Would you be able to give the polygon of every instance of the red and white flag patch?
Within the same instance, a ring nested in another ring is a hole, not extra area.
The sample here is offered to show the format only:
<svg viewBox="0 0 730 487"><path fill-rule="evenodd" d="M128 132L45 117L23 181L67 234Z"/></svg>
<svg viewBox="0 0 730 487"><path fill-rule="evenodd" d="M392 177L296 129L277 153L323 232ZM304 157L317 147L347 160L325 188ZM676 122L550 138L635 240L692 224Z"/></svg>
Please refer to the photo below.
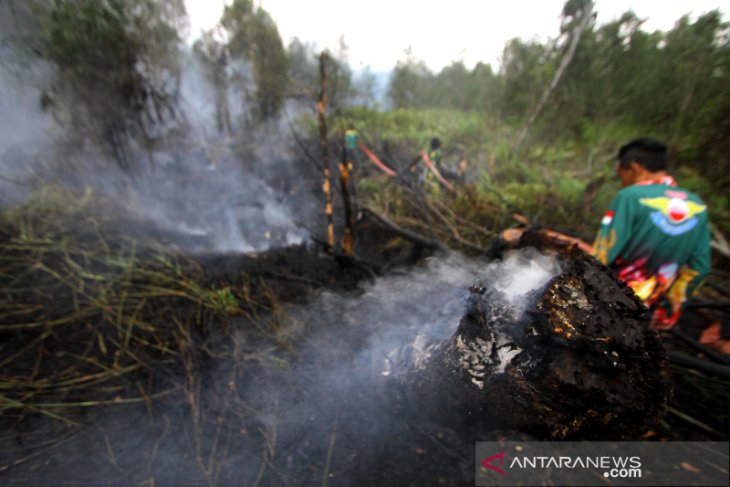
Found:
<svg viewBox="0 0 730 487"><path fill-rule="evenodd" d="M605 214L602 219L601 222L602 225L610 225L613 220L614 214L614 212L609 210Z"/></svg>

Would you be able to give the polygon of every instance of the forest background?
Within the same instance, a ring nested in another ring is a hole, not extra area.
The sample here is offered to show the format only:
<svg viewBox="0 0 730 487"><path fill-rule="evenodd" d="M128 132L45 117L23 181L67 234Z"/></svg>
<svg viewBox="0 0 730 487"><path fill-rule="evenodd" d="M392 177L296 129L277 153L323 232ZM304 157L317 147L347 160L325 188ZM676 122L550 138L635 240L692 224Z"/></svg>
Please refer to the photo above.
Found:
<svg viewBox="0 0 730 487"><path fill-rule="evenodd" d="M721 234L730 231L727 196L729 187L730 49L727 24L719 11L709 12L692 21L686 15L669 31L644 32L641 19L629 11L616 21L597 27L590 2L570 0L563 7L560 35L544 43L513 39L505 46L500 67L480 63L470 70L458 61L434 74L424 62L407 55L392 71L385 100L377 98L377 80L368 72L355 80L347 63L347 45L330 55L329 98L330 136L339 137L348 123L353 123L377 150L386 142L414 155L435 136L444 143L445 165L456 168L463 159L468 163L468 182L487 203L505 208L506 201L544 223L581 233L588 238L616 188L612 160L618 146L634 136L652 136L667 141L672 150L673 172L681 184L701 195L709 203L712 221ZM131 139L149 147L184 124L174 120L185 59L193 56L204 66L205 75L217 94L215 104L217 131L231 135L281 117L288 99L311 100L311 116L301 109L294 114L303 137L316 133L314 105L319 89L318 54L311 46L296 39L284 47L274 20L249 0L236 0L226 8L219 25L202 36L190 50L180 43L187 21L183 2L146 0L95 2L76 0L3 2L3 65L16 71L39 61L54 74L41 88L38 103L71 133L91 135L112 151L116 163L133 172L126 147ZM227 95L232 87L244 93L237 100ZM237 62L246 67L239 72L230 68Z"/></svg>

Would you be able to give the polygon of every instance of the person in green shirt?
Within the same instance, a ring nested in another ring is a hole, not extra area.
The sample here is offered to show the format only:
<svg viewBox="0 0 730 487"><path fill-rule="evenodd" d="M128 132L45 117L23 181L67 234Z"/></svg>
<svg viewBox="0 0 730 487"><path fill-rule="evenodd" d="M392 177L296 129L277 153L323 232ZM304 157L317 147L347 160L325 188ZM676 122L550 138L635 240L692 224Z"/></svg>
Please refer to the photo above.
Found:
<svg viewBox="0 0 730 487"><path fill-rule="evenodd" d="M355 129L353 124L349 124L345 132L345 145L347 160L351 163L356 162L360 162L357 160L359 155L358 146L358 134Z"/></svg>
<svg viewBox="0 0 730 487"><path fill-rule="evenodd" d="M710 270L710 236L707 207L700 197L680 187L667 171L668 166L667 145L652 138L638 138L619 148L617 174L621 181L623 189L617 193L603 219L592 252L597 259L615 270L621 280L625 281L653 312L652 326L657 329L666 329L674 326L686 301L696 292Z"/></svg>

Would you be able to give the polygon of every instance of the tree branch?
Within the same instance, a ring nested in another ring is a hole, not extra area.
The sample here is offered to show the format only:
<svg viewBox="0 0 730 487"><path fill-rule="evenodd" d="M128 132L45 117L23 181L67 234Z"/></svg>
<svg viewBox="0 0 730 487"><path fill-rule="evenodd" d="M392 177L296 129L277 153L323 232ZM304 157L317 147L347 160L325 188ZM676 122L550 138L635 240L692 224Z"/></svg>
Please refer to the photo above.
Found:
<svg viewBox="0 0 730 487"><path fill-rule="evenodd" d="M422 246L443 251L448 251L451 249L443 243L439 241L425 237L421 235L401 227L394 223L384 216L367 207L363 207L362 210L364 215L370 216L375 222L380 224L395 233L404 238Z"/></svg>

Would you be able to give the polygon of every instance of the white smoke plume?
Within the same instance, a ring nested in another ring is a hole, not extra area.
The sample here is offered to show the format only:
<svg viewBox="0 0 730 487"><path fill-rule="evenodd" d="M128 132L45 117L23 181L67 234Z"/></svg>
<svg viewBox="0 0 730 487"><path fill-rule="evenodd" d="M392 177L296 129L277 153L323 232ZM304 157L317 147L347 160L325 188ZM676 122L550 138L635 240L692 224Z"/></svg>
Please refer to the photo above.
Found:
<svg viewBox="0 0 730 487"><path fill-rule="evenodd" d="M87 138L69 147L60 126L40 106L42 83L19 83L18 79L0 66L0 189L0 206L21 203L33 194L34 188L51 183L82 190L90 188L129 210L130 224L137 220L151 222L170 236L164 241L170 246L193 252L232 253L257 252L276 247L303 244L309 240L309 232L300 223L319 219L314 209L319 184L311 177L311 166L296 150L285 125L273 123L261 128L248 128L247 112L250 94L254 88L248 65L234 62L227 69L238 81L228 92L232 132L219 133L215 120L215 96L196 59L188 55L180 84L179 126L157 127L159 139L152 148L143 148L132 143L129 148L134 174L125 173L97 143ZM49 73L24 71L21 75L38 81Z"/></svg>
<svg viewBox="0 0 730 487"><path fill-rule="evenodd" d="M424 448L429 461L443 461L456 466L463 464L466 478L473 474L469 452L474 443L465 444L450 432L425 423L418 403L405 396L394 378L398 368L414 364L432 343L450 338L464 314L468 287L478 281L493 282L510 293L514 303L520 302L533 289L541 289L560 268L554 257L527 250L510 254L503 261L491 262L454 255L431 258L423 265L364 284L359 292L346 294L324 292L306 305L290 306L278 341L292 344L289 351L266 339L254 340L250 332L241 332L232 342L238 361L227 360L211 363L208 370L200 370L197 417L184 407L164 406L154 401L152 409L126 410L117 406L86 420L84 428L63 436L62 448L55 448L38 470L20 467L5 472L10 486L38 482L43 479L99 485L133 485L152 479L162 485L196 485L211 479L202 472L211 465L218 465L217 484L266 485L320 485L325 474L332 485L352 485L399 460L391 455L408 454L413 447ZM8 459L39 453L30 446L17 445L12 437L0 439L0 466ZM51 420L41 418L33 426L34 438L54 437ZM457 448L446 456L440 448ZM409 475L411 465L398 469ZM442 436L428 437L429 430ZM538 262L539 266L527 266L526 262ZM251 326L243 320L239 326Z"/></svg>

